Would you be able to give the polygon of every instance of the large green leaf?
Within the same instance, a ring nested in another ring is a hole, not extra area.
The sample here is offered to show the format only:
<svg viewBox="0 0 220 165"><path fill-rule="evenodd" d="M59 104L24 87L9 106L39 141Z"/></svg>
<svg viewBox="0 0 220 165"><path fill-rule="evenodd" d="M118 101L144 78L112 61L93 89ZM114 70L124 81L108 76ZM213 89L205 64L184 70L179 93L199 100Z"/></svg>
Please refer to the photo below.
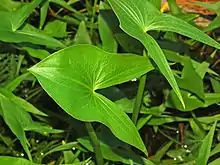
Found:
<svg viewBox="0 0 220 165"><path fill-rule="evenodd" d="M55 53L31 68L30 70L37 78L42 86L55 101L68 113L75 118L84 121L88 121L90 122L95 121L100 122L110 128L114 135L123 141L132 145L138 148L144 152L147 152L138 132L134 125L125 113L120 110L115 104L103 96L96 92L96 90L122 83L142 75L153 69L152 66L147 58L130 54L118 55L119 54L108 53L96 47L88 45L78 45L64 49Z"/></svg>
<svg viewBox="0 0 220 165"><path fill-rule="evenodd" d="M157 64L161 71L167 79L182 103L184 105L179 89L169 66L162 51L154 39L145 32L153 30L162 30L175 32L192 38L209 45L220 49L220 44L219 44L211 38L198 29L182 20L170 15L160 13L149 1L135 0L137 1L129 0L108 0L114 11L119 19L121 28L127 33L137 39L140 40L147 50L148 50L149 54Z"/></svg>
<svg viewBox="0 0 220 165"><path fill-rule="evenodd" d="M195 165L206 165L208 161L211 150L213 138L214 135L217 122L215 122L211 128L209 132L205 138L203 139L202 144L200 148L198 157L197 157Z"/></svg>

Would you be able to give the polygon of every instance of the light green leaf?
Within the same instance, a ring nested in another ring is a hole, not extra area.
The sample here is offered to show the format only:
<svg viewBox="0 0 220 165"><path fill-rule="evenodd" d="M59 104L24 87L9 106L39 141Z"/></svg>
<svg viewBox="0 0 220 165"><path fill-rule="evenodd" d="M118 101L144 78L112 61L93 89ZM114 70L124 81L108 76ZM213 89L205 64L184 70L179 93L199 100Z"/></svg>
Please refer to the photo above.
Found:
<svg viewBox="0 0 220 165"><path fill-rule="evenodd" d="M166 14L159 14L159 15L154 17L153 20L148 22L145 29L146 31L153 30L159 30L170 31L175 32L180 34L191 38L204 43L213 47L220 49L220 44L200 30L184 21L173 16Z"/></svg>
<svg viewBox="0 0 220 165"><path fill-rule="evenodd" d="M23 4L21 2L10 0L1 0L0 7L1 12L3 10L1 9L6 9L6 10L11 12L15 10L21 6Z"/></svg>
<svg viewBox="0 0 220 165"><path fill-rule="evenodd" d="M200 63L192 59L191 60L191 61L193 65L193 66L196 70L196 71L201 78L203 79L206 72L207 72L216 76L218 76L218 74L209 68L208 67L206 62ZM186 58L188 58L187 56L183 56L178 53L166 50L164 50L164 52L166 56L166 58L170 61L180 63L183 65L184 65L184 60L185 62Z"/></svg>
<svg viewBox="0 0 220 165"><path fill-rule="evenodd" d="M219 15L217 16L216 16L214 20L206 27L203 29L204 32L211 31L220 27L220 15Z"/></svg>
<svg viewBox="0 0 220 165"><path fill-rule="evenodd" d="M214 40L198 29L184 21L173 16L167 14L163 14L158 11L151 3L147 1L137 0L136 1L130 0L108 0L118 18L120 22L120 27L127 33L137 39L140 40L147 50L149 54L153 59L158 66L160 70L164 75L167 79L177 95L184 107L184 105L181 94L178 87L176 82L162 51L154 39L145 32L152 30L162 30L175 32L189 37L219 49L220 45Z"/></svg>
<svg viewBox="0 0 220 165"><path fill-rule="evenodd" d="M85 22L83 21L82 21L79 26L78 29L78 30L75 36L74 41L75 44L92 44L92 42L88 33Z"/></svg>
<svg viewBox="0 0 220 165"><path fill-rule="evenodd" d="M42 156L44 156L44 157L52 153L61 151L70 150L73 148L77 148L85 152L88 151L79 146L78 142L71 142L69 143L65 143L67 144L60 145L50 150Z"/></svg>
<svg viewBox="0 0 220 165"><path fill-rule="evenodd" d="M191 111L197 108L202 107L208 107L210 105L215 104L219 102L220 102L220 93L205 93L204 97L204 101L202 101L197 97L186 91L181 91L183 98L184 102L186 103L186 107L184 109L182 106L179 100L176 95L172 90L170 93L170 95L166 103L166 106L169 107L175 108L182 111Z"/></svg>
<svg viewBox="0 0 220 165"><path fill-rule="evenodd" d="M41 60L45 58L50 55L50 53L43 49L38 48L26 47L22 47L22 49L26 50L30 56L34 57L35 58L41 59Z"/></svg>
<svg viewBox="0 0 220 165"><path fill-rule="evenodd" d="M10 23L8 20L4 20L5 14L6 13L0 12L0 19L2 19L2 23L0 27L0 40L6 42L18 43L23 42L29 42L35 44L41 45L45 45L50 48L56 48L61 47L61 48L65 47L61 42L51 37L46 35L47 34L42 33L42 31L38 30L30 25L27 24L23 29L15 31L12 31Z"/></svg>
<svg viewBox="0 0 220 165"><path fill-rule="evenodd" d="M54 21L47 23L44 29L44 32L50 36L53 37L58 37L56 38L62 37L66 37L67 35L66 29L67 27L67 23L65 22L63 22L59 20L54 20Z"/></svg>
<svg viewBox="0 0 220 165"><path fill-rule="evenodd" d="M150 125L156 126L158 125L162 125L166 123L179 122L186 122L190 120L187 118L185 118L174 116L162 115L164 116L156 117L152 117L147 124Z"/></svg>
<svg viewBox="0 0 220 165"><path fill-rule="evenodd" d="M40 24L39 28L42 29L42 27L43 27L46 20L48 10L49 6L49 1L48 0L44 1L41 5L40 12Z"/></svg>
<svg viewBox="0 0 220 165"><path fill-rule="evenodd" d="M69 10L70 11L75 12L79 12L73 8L67 3L63 0L49 0L50 2L55 3Z"/></svg>
<svg viewBox="0 0 220 165"><path fill-rule="evenodd" d="M176 5L176 0L168 0L169 6L171 10L172 13L175 14L182 14L182 13L177 4Z"/></svg>
<svg viewBox="0 0 220 165"><path fill-rule="evenodd" d="M4 156L0 156L0 163L3 165L40 165L35 163L34 163L25 159L16 157Z"/></svg>
<svg viewBox="0 0 220 165"><path fill-rule="evenodd" d="M193 65L190 58L188 57L187 59L187 56L184 60L184 69L183 69L181 78L177 77L176 76L177 82L180 88L184 89L191 92L192 93L197 95L200 99L204 100L204 94L203 81L200 75L198 75L198 74L193 66Z"/></svg>
<svg viewBox="0 0 220 165"><path fill-rule="evenodd" d="M171 141L167 143L159 149L156 153L152 158L153 161L160 162L163 157L172 145L173 143L173 141Z"/></svg>
<svg viewBox="0 0 220 165"><path fill-rule="evenodd" d="M8 14L7 19L9 19L11 23L12 27L12 31L15 31L21 27L25 21L33 11L42 1L43 0L34 0L34 1L30 3L23 6L17 10L13 12L9 13Z"/></svg>
<svg viewBox="0 0 220 165"><path fill-rule="evenodd" d="M207 165L219 165L220 163L220 158L218 158L216 159Z"/></svg>
<svg viewBox="0 0 220 165"><path fill-rule="evenodd" d="M96 90L122 83L144 74L153 69L153 68L149 60L145 57L129 54L121 55L109 53L90 45L79 45L70 47L57 52L50 56L31 68L30 70L37 78L42 86L55 101L69 114L73 117L80 120L91 122L95 121L100 122L110 128L114 135L123 141L136 147L146 153L145 147L136 128L127 115L123 112L112 102L103 96L96 92Z"/></svg>
<svg viewBox="0 0 220 165"><path fill-rule="evenodd" d="M155 40L148 34L146 34L149 22L152 22L157 15L160 15L160 12L151 4L147 1L135 0L137 1L127 0L108 0L118 18L120 22L120 27L127 33L133 37L141 41L147 50L149 55L155 62L172 87L176 93L178 97L184 106L183 100L179 89L175 79L169 66L164 54L159 46Z"/></svg>
<svg viewBox="0 0 220 165"><path fill-rule="evenodd" d="M215 122L211 128L209 132L203 140L200 148L198 157L197 157L195 165L206 165L208 161L211 150L213 138L214 135L217 122Z"/></svg>
<svg viewBox="0 0 220 165"><path fill-rule="evenodd" d="M220 152L220 143L218 143L211 152L210 155L211 156L212 156Z"/></svg>
<svg viewBox="0 0 220 165"><path fill-rule="evenodd" d="M64 8L68 9L70 11L78 14L79 12L70 6L70 4L68 3L72 1L65 2L64 0L45 0L45 2L44 0L41 8L40 11L40 28L41 30L44 24L46 19L47 13L49 6L50 2L53 3L57 4ZM74 2L72 2L72 3L76 3Z"/></svg>

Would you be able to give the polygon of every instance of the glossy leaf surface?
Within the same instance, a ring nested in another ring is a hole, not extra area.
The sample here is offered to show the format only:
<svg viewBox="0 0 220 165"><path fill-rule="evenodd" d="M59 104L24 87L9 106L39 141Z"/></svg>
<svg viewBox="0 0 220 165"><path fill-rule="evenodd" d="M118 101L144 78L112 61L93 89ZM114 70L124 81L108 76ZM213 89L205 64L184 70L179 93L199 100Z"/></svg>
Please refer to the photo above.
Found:
<svg viewBox="0 0 220 165"><path fill-rule="evenodd" d="M83 121L87 121L91 122L95 121L100 122L110 128L114 135L123 141L132 145L146 153L146 149L134 125L125 113L120 110L115 104L103 96L96 92L97 89L101 89L121 83L142 75L153 69L152 66L147 58L130 54L125 55L111 54L106 52L93 46L87 45L78 45L76 46L70 47L57 52L31 68L30 70L37 78L43 87L54 100L68 113L75 118Z"/></svg>

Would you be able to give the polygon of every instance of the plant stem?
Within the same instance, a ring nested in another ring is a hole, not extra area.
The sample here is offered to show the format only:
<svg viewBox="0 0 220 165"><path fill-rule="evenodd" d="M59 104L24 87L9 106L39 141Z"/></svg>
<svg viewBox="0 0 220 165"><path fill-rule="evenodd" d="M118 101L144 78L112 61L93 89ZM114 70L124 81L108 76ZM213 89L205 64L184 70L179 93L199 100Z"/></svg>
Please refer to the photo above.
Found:
<svg viewBox="0 0 220 165"><path fill-rule="evenodd" d="M100 145L99 141L93 128L91 123L89 122L85 122L85 125L87 129L89 135L93 146L94 152L95 152L97 165L103 165L104 163L103 157L101 152Z"/></svg>
<svg viewBox="0 0 220 165"><path fill-rule="evenodd" d="M135 125L136 125L137 121L141 106L142 102L143 95L146 82L146 74L142 76L141 75L140 80L138 90L136 99L134 104L132 116L132 120ZM144 56L146 56L146 52L144 50Z"/></svg>
<svg viewBox="0 0 220 165"><path fill-rule="evenodd" d="M98 2L98 0L94 0L93 9L91 21L90 31L91 39L93 36L93 32L94 22L96 10L96 6Z"/></svg>

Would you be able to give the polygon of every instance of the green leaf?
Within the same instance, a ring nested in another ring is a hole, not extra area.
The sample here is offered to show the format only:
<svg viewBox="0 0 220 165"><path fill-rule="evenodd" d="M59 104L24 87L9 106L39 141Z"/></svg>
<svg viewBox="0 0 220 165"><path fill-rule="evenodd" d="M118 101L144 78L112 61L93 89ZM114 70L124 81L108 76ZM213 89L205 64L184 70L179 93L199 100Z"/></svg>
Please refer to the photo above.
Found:
<svg viewBox="0 0 220 165"><path fill-rule="evenodd" d="M45 58L50 55L50 53L43 49L38 48L26 47L22 47L22 49L26 50L30 56L34 57L35 58L41 59L41 60Z"/></svg>
<svg viewBox="0 0 220 165"><path fill-rule="evenodd" d="M202 107L208 107L210 105L215 104L219 102L220 102L220 93L205 93L204 97L204 101L202 101L197 97L186 91L181 91L183 98L184 102L186 103L186 107L184 109L182 106L179 100L176 95L172 90L170 93L170 95L166 103L166 106L169 107L175 108L182 111L191 111L197 108Z"/></svg>
<svg viewBox="0 0 220 165"><path fill-rule="evenodd" d="M154 126L161 125L165 124L165 123L180 122L186 122L190 120L187 118L185 118L174 116L162 115L164 116L156 117L152 117L147 124L150 125Z"/></svg>
<svg viewBox="0 0 220 165"><path fill-rule="evenodd" d="M47 0L43 2L40 9L40 23L39 28L42 29L46 20L48 10L49 6L49 1Z"/></svg>
<svg viewBox="0 0 220 165"><path fill-rule="evenodd" d="M149 60L145 57L129 54L121 55L108 53L93 46L87 45L78 45L76 46L70 47L57 52L50 56L31 68L30 71L35 75L42 86L48 93L68 114L77 119L90 122L95 121L102 123L111 129L114 135L123 141L132 145L144 152L146 152L145 147L136 128L127 115L123 112L112 102L103 96L96 92L96 90L122 83L142 75L153 69L153 68Z"/></svg>
<svg viewBox="0 0 220 165"><path fill-rule="evenodd" d="M60 5L62 7L67 9L72 12L79 14L79 12L70 6L69 2L71 2L70 0L67 4L64 0L45 0L45 2L44 0L41 8L40 11L40 28L41 30L45 22L47 15L47 13L49 6L50 3L54 3ZM73 1L72 3L74 3Z"/></svg>
<svg viewBox="0 0 220 165"><path fill-rule="evenodd" d="M220 93L220 85L219 81L216 80L212 78L210 79L211 81L211 83L214 90L214 92L219 93Z"/></svg>
<svg viewBox="0 0 220 165"><path fill-rule="evenodd" d="M200 99L204 100L204 94L203 81L201 77L199 76L194 68L190 58L189 57L184 59L184 67L183 72L181 78L177 77L176 76L177 82L180 88L184 89L191 92L192 93L197 95Z"/></svg>
<svg viewBox="0 0 220 165"><path fill-rule="evenodd" d="M35 163L34 163L25 159L21 158L6 156L0 156L0 160L1 164L8 165L40 165Z"/></svg>
<svg viewBox="0 0 220 165"><path fill-rule="evenodd" d="M1 0L0 7L1 12L3 10L1 9L6 9L6 11L10 11L11 12L15 10L21 6L22 4L23 3L11 0Z"/></svg>
<svg viewBox="0 0 220 165"><path fill-rule="evenodd" d="M108 130L104 129L104 131L98 132L96 133L100 142L100 148L102 152L104 158L108 160L116 162L120 162L124 164L132 164L132 163L136 165L155 165L149 160L144 158L139 155L135 154L129 146L123 143L114 137ZM93 148L91 143L89 139L89 137L82 137L77 139L82 145L82 146L86 148L90 151L93 152Z"/></svg>
<svg viewBox="0 0 220 165"><path fill-rule="evenodd" d="M127 33L137 39L140 40L147 50L149 54L153 59L158 66L160 70L165 76L177 95L184 108L184 105L182 97L176 82L162 51L154 39L145 32L153 30L162 30L175 32L192 38L199 41L219 49L220 45L214 40L198 29L184 21L173 16L167 14L163 14L158 11L151 3L147 1L137 0L136 1L130 0L108 0L114 11L119 19L121 28Z"/></svg>
<svg viewBox="0 0 220 165"><path fill-rule="evenodd" d="M218 143L211 152L210 155L211 156L212 156L220 152L220 143Z"/></svg>
<svg viewBox="0 0 220 165"><path fill-rule="evenodd" d="M25 130L31 130L42 133L46 132L53 133L58 133L63 132L58 130L53 130L53 129L43 125L39 123L33 122L31 116L27 113L30 112L39 115L46 116L46 115L38 110L31 104L20 98L15 96L11 93L4 89L0 88L0 104L1 114L4 120L11 130L17 137L20 141L24 149L27 154L29 159L32 160L30 152L28 148L29 144L27 139L25 135Z"/></svg>
<svg viewBox="0 0 220 165"><path fill-rule="evenodd" d="M66 150L71 150L73 148L78 148L83 151L86 152L86 150L79 146L78 142L72 142L68 143L65 144L61 145L60 145L50 150L42 156L44 156L44 157L52 153Z"/></svg>
<svg viewBox="0 0 220 165"><path fill-rule="evenodd" d="M102 41L102 46L103 50L107 51L108 52L116 53L117 52L117 48L118 46L114 36L113 35L113 34L105 19L103 18L102 14L105 8L104 7L103 3L101 1L100 6L100 13L98 17L99 27L98 25L100 37Z"/></svg>
<svg viewBox="0 0 220 165"><path fill-rule="evenodd" d="M206 165L208 161L211 150L213 138L214 135L217 122L215 122L211 128L209 132L205 138L203 140L200 148L198 157L197 157L195 165Z"/></svg>
<svg viewBox="0 0 220 165"><path fill-rule="evenodd" d="M67 3L63 0L49 0L49 1L57 4L69 10L70 11L75 12L79 12L73 8Z"/></svg>
<svg viewBox="0 0 220 165"><path fill-rule="evenodd" d="M192 63L194 68L196 68L196 71L201 78L203 79L206 72L207 72L216 76L218 76L218 74L209 68L208 67L206 62L200 63L192 59L191 60ZM166 50L164 50L166 57L169 61L180 63L181 63L183 66L185 61L188 57L187 56L183 56L178 53Z"/></svg>
<svg viewBox="0 0 220 165"><path fill-rule="evenodd" d="M19 111L21 110L16 106L16 104L12 102L6 97L0 93L0 106L2 111L1 114L6 123L14 134L15 134L20 141L21 144L27 154L29 159L32 160L32 157L30 152L28 148L29 143L25 135L24 128L23 130L24 124L23 122L25 122L25 124L29 124L31 119L30 118L27 113L21 114L23 113ZM23 119L24 121L22 121Z"/></svg>
<svg viewBox="0 0 220 165"><path fill-rule="evenodd" d="M199 136L200 139L201 137L201 139L205 137L205 132L201 125L201 123L197 120L199 119L195 118L190 120L189 119L190 126L192 129L195 135Z"/></svg>
<svg viewBox="0 0 220 165"><path fill-rule="evenodd" d="M78 44L92 44L92 42L88 33L85 22L83 21L82 21L79 26L78 29L78 30L75 36L74 40L75 42L73 43Z"/></svg>
<svg viewBox="0 0 220 165"><path fill-rule="evenodd" d="M169 149L173 143L173 141L171 141L167 143L159 149L156 153L152 158L153 161L160 162L163 157Z"/></svg>
<svg viewBox="0 0 220 165"><path fill-rule="evenodd" d="M25 21L33 11L42 1L43 0L34 0L34 1L30 3L23 6L17 10L13 12L9 13L8 14L7 19L9 19L11 23L12 29L12 31L15 31L21 27Z"/></svg>
<svg viewBox="0 0 220 165"><path fill-rule="evenodd" d="M66 37L67 35L66 29L67 27L67 23L65 22L63 22L59 20L54 20L54 21L47 23L44 29L44 32L50 36L53 37L58 37L56 38L62 37Z"/></svg>
<svg viewBox="0 0 220 165"><path fill-rule="evenodd" d="M213 3L209 3L205 2L207 3L203 2L193 2L193 4L200 6L201 6L216 13L219 15L220 15L220 2L215 1L217 2Z"/></svg>
<svg viewBox="0 0 220 165"><path fill-rule="evenodd" d="M220 158L218 158L216 159L207 165L219 165L220 163Z"/></svg>
<svg viewBox="0 0 220 165"><path fill-rule="evenodd" d="M10 94L10 91L0 88L0 92L6 96L8 99L9 97L11 101L18 105L18 106L22 108L26 111L34 114L43 116L47 116L46 114L40 111L31 104L25 100L12 94L11 92Z"/></svg>
<svg viewBox="0 0 220 165"><path fill-rule="evenodd" d="M14 91L19 84L24 80L26 79L26 77L30 75L30 73L26 73L24 74L23 74L13 80L8 84L5 86L5 90L6 88L7 90L12 92L13 91Z"/></svg>
<svg viewBox="0 0 220 165"><path fill-rule="evenodd" d="M0 27L0 40L6 42L18 43L23 42L29 42L35 44L41 45L45 45L49 47L50 48L54 48L61 47L61 48L65 47L61 42L51 37L46 35L41 31L35 28L28 24L27 24L20 30L13 31L12 28L10 21L7 19L6 18L8 13L0 11L1 26Z"/></svg>
<svg viewBox="0 0 220 165"><path fill-rule="evenodd" d="M172 13L175 14L182 14L181 11L176 3L176 0L168 0L169 6L171 10Z"/></svg>
<svg viewBox="0 0 220 165"><path fill-rule="evenodd" d="M204 32L211 31L220 27L220 15L219 15L217 16L216 16L214 20L206 27L203 29Z"/></svg>
<svg viewBox="0 0 220 165"><path fill-rule="evenodd" d="M164 54L159 46L155 40L148 34L146 34L147 29L147 25L148 23L153 21L154 17L160 14L160 12L151 4L147 1L135 0L137 1L127 0L108 0L113 9L117 16L120 22L120 27L127 33L133 37L139 40L144 45L147 50L149 55L155 62L172 87L176 93L178 97L184 106L183 100L179 89L175 79L169 66Z"/></svg>

